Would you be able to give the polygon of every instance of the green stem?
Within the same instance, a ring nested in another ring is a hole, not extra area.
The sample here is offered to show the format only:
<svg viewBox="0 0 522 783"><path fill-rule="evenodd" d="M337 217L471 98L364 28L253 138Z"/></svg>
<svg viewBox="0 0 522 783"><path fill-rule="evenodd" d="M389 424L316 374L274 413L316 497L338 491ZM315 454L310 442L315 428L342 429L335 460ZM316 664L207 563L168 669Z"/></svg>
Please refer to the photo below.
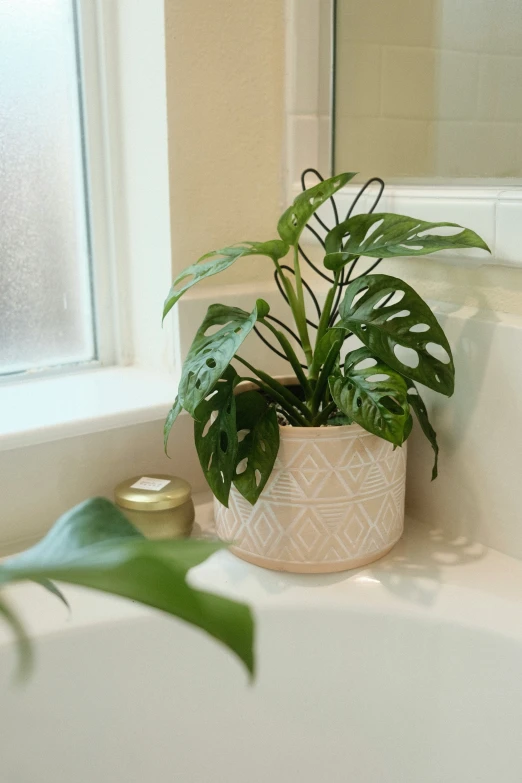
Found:
<svg viewBox="0 0 522 783"><path fill-rule="evenodd" d="M257 369L247 361L236 354L235 358L253 372L273 394L274 398L284 407L289 406L297 410L294 414L299 416L305 423L300 426L308 426L311 419L311 413L304 403L284 386L276 381L267 374L262 371Z"/></svg>
<svg viewBox="0 0 522 783"><path fill-rule="evenodd" d="M323 425L327 420L331 413L335 411L338 408L334 402L330 402L313 421L313 426L315 427Z"/></svg>
<svg viewBox="0 0 522 783"><path fill-rule="evenodd" d="M278 261L277 262L274 258L274 262L277 269L279 278L285 290L288 299L288 303L295 317L295 312L298 305L297 300L296 294L292 284L284 274Z"/></svg>
<svg viewBox="0 0 522 783"><path fill-rule="evenodd" d="M312 396L312 389L308 380L302 368L299 360L289 341L283 333L266 320L262 320L262 323L272 332L279 342L293 369L307 399Z"/></svg>
<svg viewBox="0 0 522 783"><path fill-rule="evenodd" d="M296 309L292 308L295 320L309 369L313 360L313 354L308 332L306 317L306 311L299 259L298 244L296 243L294 247L294 267L296 287Z"/></svg>
<svg viewBox="0 0 522 783"><path fill-rule="evenodd" d="M321 315L318 327L315 345L317 347L321 339L327 332L338 281L341 273L335 272L334 284L329 290L327 294ZM309 377L310 380L317 380L319 374L320 366L318 360L316 350L314 353L312 364L310 368Z"/></svg>
<svg viewBox="0 0 522 783"><path fill-rule="evenodd" d="M276 393L257 378L246 376L241 376L241 380L248 381L254 383L275 401L278 402L284 412L284 414L292 426L306 427L310 427L310 422L307 421L302 417L293 409L290 411L288 406L285 402L283 398L279 399Z"/></svg>
<svg viewBox="0 0 522 783"><path fill-rule="evenodd" d="M331 348L320 372L313 394L311 408L314 415L318 412L325 390L328 385L328 380L341 349L343 342L343 333L340 329L339 339Z"/></svg>

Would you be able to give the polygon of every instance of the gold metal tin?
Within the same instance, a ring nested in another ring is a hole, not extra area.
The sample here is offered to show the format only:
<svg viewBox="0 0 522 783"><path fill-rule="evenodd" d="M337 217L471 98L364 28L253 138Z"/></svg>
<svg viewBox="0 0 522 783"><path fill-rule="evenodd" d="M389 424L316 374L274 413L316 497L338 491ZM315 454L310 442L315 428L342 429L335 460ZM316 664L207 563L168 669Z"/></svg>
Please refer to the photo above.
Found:
<svg viewBox="0 0 522 783"><path fill-rule="evenodd" d="M158 539L178 538L191 535L194 518L194 507L191 497L191 488L187 481L180 478L164 474L149 474L145 476L136 476L120 483L114 490L115 501L129 519L147 538ZM137 488L133 486L138 483L154 485L156 481L169 482L159 489Z"/></svg>

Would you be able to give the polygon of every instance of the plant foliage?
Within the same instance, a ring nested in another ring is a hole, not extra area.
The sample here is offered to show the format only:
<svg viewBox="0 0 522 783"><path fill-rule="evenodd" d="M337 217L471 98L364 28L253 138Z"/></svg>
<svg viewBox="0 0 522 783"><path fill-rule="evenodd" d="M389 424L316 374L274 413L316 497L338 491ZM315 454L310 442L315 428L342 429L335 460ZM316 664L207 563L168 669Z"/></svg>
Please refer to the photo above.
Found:
<svg viewBox="0 0 522 783"><path fill-rule="evenodd" d="M21 580L30 580L39 583L53 594L65 600L52 580L87 587L121 596L161 610L201 629L230 649L243 663L250 674L254 674L254 625L250 610L246 605L195 588L187 583L187 572L224 546L220 542L192 539L170 540L147 540L112 503L102 498L94 498L74 508L58 520L47 536L32 548L0 564L0 588ZM26 674L31 664L31 645L20 619L3 596L0 600L0 615L11 627L18 643L20 674Z"/></svg>
<svg viewBox="0 0 522 783"><path fill-rule="evenodd" d="M411 433L414 414L435 452L432 479L437 475L438 444L416 382L449 397L453 394L455 370L450 346L444 332L427 304L407 283L391 275L372 273L382 259L426 255L437 251L475 248L490 251L486 244L475 232L453 223L433 223L402 215L371 212L339 219L334 195L356 175L347 172L320 182L299 195L281 217L276 228L280 238L261 243L246 242L208 254L177 277L165 303L165 315L192 284L225 269L240 258L253 254L266 256L274 265L276 278L289 307L289 323L283 324L270 316L268 305L259 299L251 313L217 304L211 306L194 340L184 364L177 398L165 424L165 446L176 415L184 408L194 419L196 446L203 471L216 497L226 506L232 484L252 504L256 502L272 471L279 445L278 415L287 426L313 427L358 425L400 448ZM324 250L322 277L330 281L322 307L317 303L318 324L312 321L305 302L306 281L302 280L299 239L319 209L330 199L336 224L327 230L322 212L317 223L326 230L321 240ZM254 331L261 335L260 329L277 342L279 354L287 359L296 378L294 386L287 387L240 355L244 340ZM377 260L356 276L364 257ZM236 396L245 379L257 386ZM294 266L280 263L289 253ZM221 327L209 335L210 327Z"/></svg>

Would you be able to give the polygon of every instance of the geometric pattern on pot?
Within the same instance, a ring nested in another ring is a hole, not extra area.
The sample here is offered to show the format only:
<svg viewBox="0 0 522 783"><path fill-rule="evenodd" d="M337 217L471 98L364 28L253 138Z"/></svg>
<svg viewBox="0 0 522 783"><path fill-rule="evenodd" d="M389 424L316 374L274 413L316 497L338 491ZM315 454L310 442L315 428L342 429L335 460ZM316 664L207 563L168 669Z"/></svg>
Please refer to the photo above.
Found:
<svg viewBox="0 0 522 783"><path fill-rule="evenodd" d="M341 427L307 428L282 427L279 453L272 474L257 503L253 507L232 487L228 510L216 500L216 528L221 539L234 542L233 551L240 556L266 566L283 570L314 571L342 570L376 559L399 539L403 531L406 447L396 449L389 443L353 424Z"/></svg>

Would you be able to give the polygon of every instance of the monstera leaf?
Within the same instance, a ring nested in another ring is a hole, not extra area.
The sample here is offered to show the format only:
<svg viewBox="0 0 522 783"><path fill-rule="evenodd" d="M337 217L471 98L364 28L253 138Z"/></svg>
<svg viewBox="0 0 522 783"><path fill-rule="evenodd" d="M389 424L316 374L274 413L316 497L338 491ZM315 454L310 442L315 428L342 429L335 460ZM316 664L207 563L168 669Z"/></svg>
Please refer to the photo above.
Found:
<svg viewBox="0 0 522 783"><path fill-rule="evenodd" d="M172 427L180 412L182 411L182 407L177 396L176 397L172 407L167 416L164 426L164 449L167 455L167 451L168 441Z"/></svg>
<svg viewBox="0 0 522 783"><path fill-rule="evenodd" d="M236 473L234 479L234 485L247 501L253 505L258 499L272 471L278 453L280 440L277 416L274 406L268 404L267 400L256 391L247 391L237 396L237 429L241 438L238 448Z"/></svg>
<svg viewBox="0 0 522 783"><path fill-rule="evenodd" d="M224 377L219 380L213 393L197 407L194 428L195 443L200 463L209 486L217 499L228 508L228 501L231 484L235 474L237 459L238 441L236 425L236 400L234 396L234 388L239 379L233 368L229 367Z"/></svg>
<svg viewBox="0 0 522 783"><path fill-rule="evenodd" d="M191 587L186 579L189 570L205 560L222 547L221 543L191 539L154 541L145 539L113 504L102 498L95 498L81 504L61 517L45 538L34 547L18 556L3 562L0 566L0 587L21 580L45 581L50 579L91 588L127 598L163 611L202 629L231 650L245 665L251 674L254 669L253 642L253 620L248 606ZM11 614L7 618L17 629L27 657L27 640L18 619ZM0 603L0 614L6 617L5 604Z"/></svg>
<svg viewBox="0 0 522 783"><path fill-rule="evenodd" d="M306 224L318 208L356 175L355 173L344 173L326 180L300 194L283 214L279 220L277 229L280 237L289 245L295 245Z"/></svg>
<svg viewBox="0 0 522 783"><path fill-rule="evenodd" d="M448 249L479 248L489 252L489 247L476 233L457 224L444 222L432 223L401 215L386 213L375 213L354 216L332 229L327 236L325 242L326 255L324 261L325 267L336 272L356 256L364 256L378 258L390 258L404 256L418 256ZM462 230L450 236L442 236L434 232L438 229L448 227Z"/></svg>
<svg viewBox="0 0 522 783"><path fill-rule="evenodd" d="M407 400L407 384L402 376L383 363L377 360L365 347L355 351L348 355L345 363L344 376L339 373L330 377L329 384L332 397L341 412L368 431L398 446L402 445L405 439L405 429L409 415L409 408ZM373 360L372 366L362 366L365 360Z"/></svg>
<svg viewBox="0 0 522 783"><path fill-rule="evenodd" d="M412 383L408 389L407 399L417 418L424 434L433 448L434 454L434 463L432 471L432 480L436 479L438 474L438 460L439 448L436 433L429 420L426 407L415 385Z"/></svg>
<svg viewBox="0 0 522 783"><path fill-rule="evenodd" d="M223 271L232 265L240 258L255 255L261 255L266 256L276 261L286 255L289 248L287 244L280 240L272 240L264 243L254 242L245 242L218 250L212 251L204 255L194 264L190 266L180 273L173 283L167 298L164 304L163 319L185 292L204 279Z"/></svg>
<svg viewBox="0 0 522 783"><path fill-rule="evenodd" d="M210 393L227 368L230 362L258 319L265 317L269 311L269 305L259 298L251 314L240 309L219 304L211 305L203 322L197 332L184 364L178 391L179 404L194 417L198 406ZM207 331L217 325L223 327L216 332L207 336Z"/></svg>
<svg viewBox="0 0 522 783"><path fill-rule="evenodd" d="M414 290L402 280L390 276L377 274L359 277L347 286L345 296L340 307L340 320L334 326L350 330L369 348L372 354L403 375L450 397L454 389L454 367L449 344L442 329L428 306ZM400 292L402 297L398 303L393 295ZM408 354L409 363L404 363Z"/></svg>

